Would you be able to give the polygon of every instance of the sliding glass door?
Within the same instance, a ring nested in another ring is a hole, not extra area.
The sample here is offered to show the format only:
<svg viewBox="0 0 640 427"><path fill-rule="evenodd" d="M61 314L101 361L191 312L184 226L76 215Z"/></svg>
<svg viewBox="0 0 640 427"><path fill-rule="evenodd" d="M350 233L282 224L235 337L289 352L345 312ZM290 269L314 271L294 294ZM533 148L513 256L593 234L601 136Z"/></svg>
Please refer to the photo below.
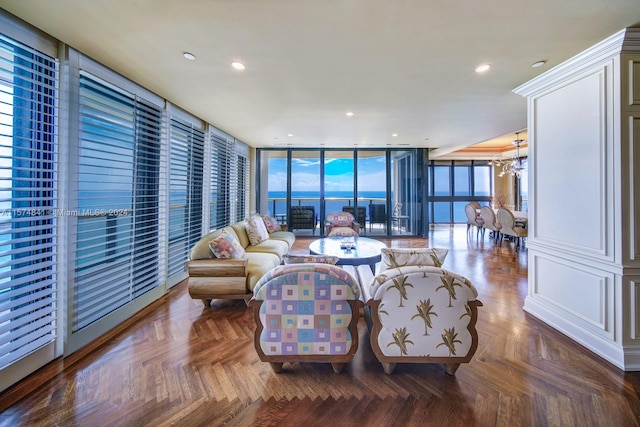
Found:
<svg viewBox="0 0 640 427"><path fill-rule="evenodd" d="M308 235L316 235L317 228L320 217L321 168L320 154L320 150L301 150L291 152L289 192L289 210L288 219L289 229L299 234Z"/></svg>
<svg viewBox="0 0 640 427"><path fill-rule="evenodd" d="M333 150L324 152L324 203L323 220L328 213L346 211L354 204L354 154L353 150Z"/></svg>
<svg viewBox="0 0 640 427"><path fill-rule="evenodd" d="M357 205L362 213L363 208L366 215L366 224L364 224L365 232L370 235L383 235L387 234L388 217L387 188L387 177L393 179L391 171L387 167L387 158L385 150L367 151L362 150L358 151L357 172L357 184L358 192Z"/></svg>

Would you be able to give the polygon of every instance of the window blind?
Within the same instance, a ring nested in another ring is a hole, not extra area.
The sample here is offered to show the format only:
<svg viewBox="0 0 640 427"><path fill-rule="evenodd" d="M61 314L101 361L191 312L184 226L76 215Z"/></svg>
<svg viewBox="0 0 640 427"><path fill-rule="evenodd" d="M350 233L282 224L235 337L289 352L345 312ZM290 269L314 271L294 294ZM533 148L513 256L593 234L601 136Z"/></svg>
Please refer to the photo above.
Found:
<svg viewBox="0 0 640 427"><path fill-rule="evenodd" d="M80 71L80 139L79 143L77 205L73 215L77 217L74 259L76 263L73 292L73 311L72 332L79 331L159 285L157 269L159 197L159 178L162 110L155 105L99 79L91 74Z"/></svg>
<svg viewBox="0 0 640 427"><path fill-rule="evenodd" d="M55 59L0 35L0 370L56 340L56 250L57 216L56 195L57 163L56 113L58 90L58 65Z"/></svg>
<svg viewBox="0 0 640 427"><path fill-rule="evenodd" d="M203 210L202 200L203 196L204 140L205 133L188 122L172 117L170 129L170 166L169 205L169 247L168 264L169 276L182 272L190 250L200 238L202 234Z"/></svg>
<svg viewBox="0 0 640 427"><path fill-rule="evenodd" d="M236 197L235 210L235 217L234 221L239 221L243 220L248 216L249 198L249 179L250 175L249 164L249 154L248 145L236 140L234 144L235 148L236 166L234 172L235 193Z"/></svg>
<svg viewBox="0 0 640 427"><path fill-rule="evenodd" d="M215 131L210 132L211 150L211 157L210 161L211 169L211 176L210 219L210 228L215 229L223 227L231 223L231 172L232 144L225 135Z"/></svg>

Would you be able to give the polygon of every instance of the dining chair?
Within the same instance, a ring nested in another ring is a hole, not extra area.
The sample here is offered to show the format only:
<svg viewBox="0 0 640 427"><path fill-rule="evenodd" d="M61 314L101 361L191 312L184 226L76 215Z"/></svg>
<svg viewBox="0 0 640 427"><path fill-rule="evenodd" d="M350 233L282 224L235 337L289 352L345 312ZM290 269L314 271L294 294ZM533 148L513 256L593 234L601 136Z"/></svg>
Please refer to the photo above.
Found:
<svg viewBox="0 0 640 427"><path fill-rule="evenodd" d="M497 220L501 227L501 245L504 235L512 236L515 240L515 250L518 251L521 245L521 241L524 245L524 239L528 234L528 230L517 225L513 213L509 210L505 208L499 208L497 212Z"/></svg>
<svg viewBox="0 0 640 427"><path fill-rule="evenodd" d="M494 242L497 243L500 236L500 232L502 228L501 224L497 221L496 216L492 208L488 206L484 206L480 208L480 216L484 223L482 233L484 238L484 229L489 229L493 231Z"/></svg>
<svg viewBox="0 0 640 427"><path fill-rule="evenodd" d="M468 233L472 226L477 227L476 239L484 226L484 222L481 217L480 219L477 214L476 209L473 205L469 203L469 204L465 205L465 213L467 217L467 231Z"/></svg>

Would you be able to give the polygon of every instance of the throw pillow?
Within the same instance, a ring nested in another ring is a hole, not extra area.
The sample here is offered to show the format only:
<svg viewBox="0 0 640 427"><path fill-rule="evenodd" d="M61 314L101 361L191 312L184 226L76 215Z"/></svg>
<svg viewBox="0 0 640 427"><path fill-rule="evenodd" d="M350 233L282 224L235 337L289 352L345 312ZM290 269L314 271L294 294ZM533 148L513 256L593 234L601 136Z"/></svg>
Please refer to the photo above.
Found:
<svg viewBox="0 0 640 427"><path fill-rule="evenodd" d="M406 266L430 266L441 267L448 253L448 249L438 248L382 248L381 254L380 272L394 268Z"/></svg>
<svg viewBox="0 0 640 427"><path fill-rule="evenodd" d="M334 256L314 255L295 255L285 254L283 257L284 264L289 264L312 263L323 263L335 265L339 260L339 258Z"/></svg>
<svg viewBox="0 0 640 427"><path fill-rule="evenodd" d="M245 250L235 237L223 230L218 236L209 242L209 246L213 255L217 258L242 258L245 254Z"/></svg>
<svg viewBox="0 0 640 427"><path fill-rule="evenodd" d="M266 228L265 223L263 219L260 215L253 215L247 222L246 229L250 244L253 245L257 245L264 241L269 239L269 234Z"/></svg>
<svg viewBox="0 0 640 427"><path fill-rule="evenodd" d="M279 223L276 218L269 216L262 216L265 226L269 234L275 231L281 231L281 227Z"/></svg>

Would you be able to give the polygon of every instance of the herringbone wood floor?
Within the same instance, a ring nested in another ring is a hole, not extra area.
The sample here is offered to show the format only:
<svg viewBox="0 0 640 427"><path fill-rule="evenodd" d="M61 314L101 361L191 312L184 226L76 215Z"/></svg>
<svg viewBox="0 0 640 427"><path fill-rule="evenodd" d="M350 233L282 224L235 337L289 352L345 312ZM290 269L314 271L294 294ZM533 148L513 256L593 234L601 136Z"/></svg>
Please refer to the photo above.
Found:
<svg viewBox="0 0 640 427"><path fill-rule="evenodd" d="M516 254L508 242L498 248L486 238L484 244L468 238L464 227L444 227L433 231L428 239L406 239L386 240L387 245L402 247L432 246L452 248L444 266L473 280L485 305L478 310L479 349L471 363L462 365L454 378L446 375L441 365L398 365L392 375L385 375L370 349L363 319L360 323L360 348L353 363L337 376L328 364L286 364L282 374L274 374L268 364L259 361L252 345L254 325L251 311L240 301L218 301L211 310L189 297L184 284L178 285L169 294L102 339L66 359L56 361L0 395L0 425L125 426L215 426L219 425L260 426L370 425L375 426L629 426L640 425L640 373L624 373L527 314L521 309L527 289L526 251ZM298 239L293 251L304 253L311 239Z"/></svg>

